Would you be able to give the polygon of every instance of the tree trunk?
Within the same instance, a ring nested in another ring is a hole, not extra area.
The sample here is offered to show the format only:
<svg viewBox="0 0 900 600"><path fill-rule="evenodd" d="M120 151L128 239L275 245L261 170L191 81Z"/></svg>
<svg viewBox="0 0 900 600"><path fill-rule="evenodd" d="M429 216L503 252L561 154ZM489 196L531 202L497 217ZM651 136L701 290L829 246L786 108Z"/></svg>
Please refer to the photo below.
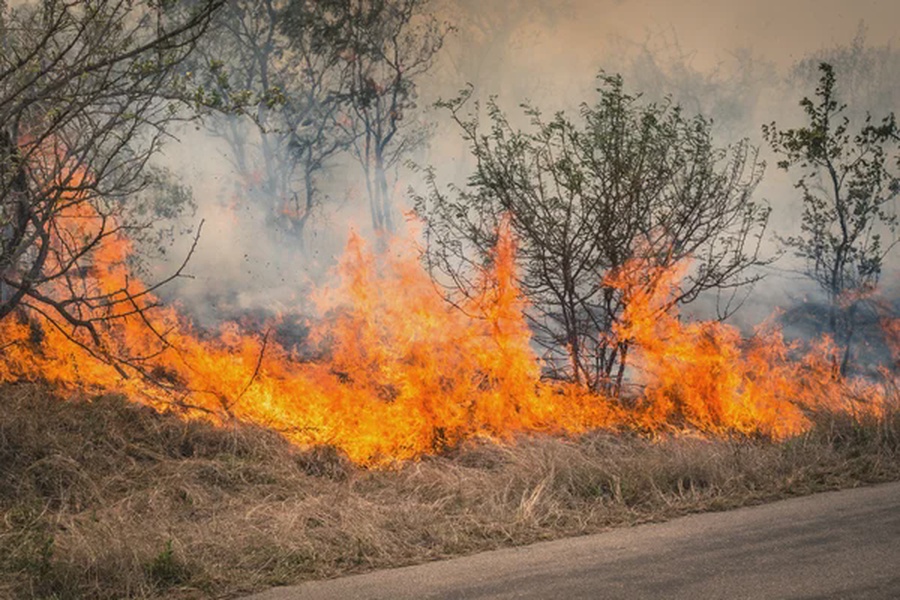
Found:
<svg viewBox="0 0 900 600"><path fill-rule="evenodd" d="M390 196L387 175L385 171L383 152L377 151L375 158L375 179L378 210L380 214L380 226L379 232L393 233L395 229L392 212L392 200Z"/></svg>

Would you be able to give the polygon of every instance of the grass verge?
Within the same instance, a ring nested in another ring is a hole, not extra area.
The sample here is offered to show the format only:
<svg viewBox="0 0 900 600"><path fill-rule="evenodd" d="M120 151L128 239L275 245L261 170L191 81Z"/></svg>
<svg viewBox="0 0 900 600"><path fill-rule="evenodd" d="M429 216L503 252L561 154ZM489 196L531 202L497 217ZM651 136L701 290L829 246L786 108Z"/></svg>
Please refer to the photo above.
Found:
<svg viewBox="0 0 900 600"><path fill-rule="evenodd" d="M599 531L607 527L665 519L692 512L724 509L818 491L900 479L900 413L862 422L842 415L818 415L812 432L783 443L744 439L709 440L685 435L653 441L631 434L595 433L576 438L524 437L506 446L482 441L388 471L357 469L330 447L299 451L268 430L244 425L222 428L156 412L115 396L63 402L38 385L0 387L0 598L188 598L231 597L273 586L431 560L500 547Z"/></svg>

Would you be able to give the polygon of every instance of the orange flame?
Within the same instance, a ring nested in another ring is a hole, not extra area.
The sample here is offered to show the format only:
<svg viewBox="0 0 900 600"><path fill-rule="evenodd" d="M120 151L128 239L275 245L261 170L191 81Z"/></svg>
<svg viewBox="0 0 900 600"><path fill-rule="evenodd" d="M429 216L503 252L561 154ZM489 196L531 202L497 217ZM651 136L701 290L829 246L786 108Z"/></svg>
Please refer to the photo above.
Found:
<svg viewBox="0 0 900 600"><path fill-rule="evenodd" d="M760 434L780 440L804 431L811 425L806 413L813 410L879 411L884 399L883 389L872 382L839 380L833 370L835 350L828 338L801 353L799 343L786 343L780 330L769 321L758 327L751 339L744 339L737 328L717 321L682 323L671 301L687 268L686 263L665 270L636 259L608 278L608 283L624 291L627 308L614 330L619 339L630 341L636 347L631 357L639 379L645 386L636 417L641 426L652 430L684 425L715 434Z"/></svg>
<svg viewBox="0 0 900 600"><path fill-rule="evenodd" d="M337 285L319 292L318 301L324 315L310 335L326 358L307 363L277 344L242 334L235 323L223 326L217 338L203 341L172 308L153 309L142 316L124 309L100 324L107 354L139 362L144 373L171 384L169 391L136 376L123 381L116 368L91 358L87 350L69 338L90 347L82 332L55 328L40 317L31 324L9 319L0 323L0 330L8 342L0 362L0 381L43 380L66 389L117 389L160 408L172 406L173 392L182 391L178 404L190 414L249 420L278 429L300 444L334 444L363 465L416 457L477 435L505 438L518 431L580 431L612 424L616 413L605 401L562 386L551 389L540 382L540 370L522 313L525 304L515 284L514 245L508 230L503 230L492 268L481 273L481 294L467 301L461 312L443 302L409 244L398 239L381 258L366 249L360 237L352 236L337 269ZM89 286L97 292L120 294L128 285L132 296L145 290L129 280L125 261L130 244L116 234L95 255ZM144 306L156 301L149 294L141 298Z"/></svg>
<svg viewBox="0 0 900 600"><path fill-rule="evenodd" d="M84 297L108 296L118 302L89 302L82 317L95 319L102 343L98 349L83 329L54 323L45 315L1 320L0 381L41 380L66 390L118 390L157 408L178 408L187 416L245 420L275 428L300 445L333 444L359 464L382 465L440 450L477 435L504 440L517 433L531 431L573 433L630 423L652 431L685 426L713 434L739 433L786 437L809 428L806 410L823 407L857 410L846 385L832 377L827 343L796 359L797 350L771 325L760 328L751 340L743 340L735 328L718 323L681 323L669 300L684 267L665 270L635 260L607 280L624 291L629 306L613 334L633 345L634 368L646 389L633 411L571 385L543 382L523 313L528 306L516 284L515 239L504 225L490 267L480 272L476 293L456 308L446 304L418 260L412 242L393 239L386 252L375 254L354 234L336 268L334 284L315 293L320 315L309 336L320 358L312 361L268 339L244 333L237 324L224 324L216 336L200 335L171 307L154 307L157 301L126 267L131 243L119 233L111 233L90 255L92 266L81 282ZM85 203L73 203L69 213L61 215L58 243L95 234L102 221ZM92 351L127 366L130 377L92 355ZM878 400L879 390L858 384L853 393Z"/></svg>

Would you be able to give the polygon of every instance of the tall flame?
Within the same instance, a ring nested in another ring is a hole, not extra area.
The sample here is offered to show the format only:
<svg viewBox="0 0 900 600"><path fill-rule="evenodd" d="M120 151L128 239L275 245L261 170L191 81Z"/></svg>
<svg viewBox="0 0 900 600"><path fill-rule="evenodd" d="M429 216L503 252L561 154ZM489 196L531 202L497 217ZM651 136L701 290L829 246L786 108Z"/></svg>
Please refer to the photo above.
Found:
<svg viewBox="0 0 900 600"><path fill-rule="evenodd" d="M458 309L445 303L420 265L411 243L396 239L381 256L369 251L360 237L352 235L336 271L336 283L316 294L323 317L314 324L311 335L323 359L308 362L274 342L243 334L237 324L225 324L215 339L203 339L171 308L155 308L141 315L126 307L101 323L105 354L128 359L169 390L136 375L124 381L116 368L90 357L91 344L82 331L57 328L41 317L30 323L9 319L0 322L0 331L7 341L0 363L0 381L43 380L66 389L118 389L157 407L182 406L188 414L249 420L276 428L300 444L334 444L359 463L372 464L416 457L477 435L505 438L518 431L579 431L613 424L617 414L606 401L563 386L549 387L540 382L540 366L530 346L530 335L523 317L524 301L515 283L514 243L508 229L502 230L492 266L481 273L479 292ZM89 285L92 290L115 295L127 287L146 306L157 301L130 277L125 266L130 243L119 235L111 235L96 254Z"/></svg>
<svg viewBox="0 0 900 600"><path fill-rule="evenodd" d="M607 280L624 291L628 307L613 334L631 343L634 371L644 390L634 409L567 384L544 382L524 315L527 305L516 283L515 240L506 226L500 229L491 265L479 274L475 293L455 308L444 301L418 260L412 242L393 239L386 252L373 253L359 236L352 235L335 271L335 282L314 294L320 314L310 327L315 359L288 349L265 336L247 334L235 323L224 324L215 336L199 333L172 307L157 307L158 301L126 268L131 243L120 232L112 232L91 254L92 266L80 282L83 296L118 300L87 302L81 318L94 319L99 342L83 330L39 314L1 320L0 381L41 380L66 390L120 390L134 399L162 409L176 407L188 417L247 420L275 428L300 445L332 444L360 464L380 465L432 453L476 435L502 439L527 431L575 433L594 428L633 425L654 431L685 426L713 434L737 433L787 437L809 428L807 410L824 407L848 410L877 406L881 393L874 384L852 389L832 376L827 342L797 358L799 347L785 342L776 327L766 325L747 341L731 326L707 322L683 323L668 305L684 266L666 270L634 260ZM64 245L67 236L91 237L103 222L85 203L75 202L60 217L56 243ZM862 405L847 399L862 396L870 403ZM131 377L121 377L124 364Z"/></svg>
<svg viewBox="0 0 900 600"><path fill-rule="evenodd" d="M811 425L807 413L815 410L879 412L884 401L884 389L874 382L840 379L834 370L836 348L827 338L801 351L799 343L786 343L780 330L770 320L757 327L753 336L745 340L737 328L717 321L682 322L671 301L687 268L687 263L665 269L634 259L608 278L608 283L622 290L626 298L626 310L614 330L619 339L631 341L635 349L631 357L640 382L645 385L636 418L641 427L653 429L687 425L714 434L738 433L763 435L781 439L803 432Z"/></svg>

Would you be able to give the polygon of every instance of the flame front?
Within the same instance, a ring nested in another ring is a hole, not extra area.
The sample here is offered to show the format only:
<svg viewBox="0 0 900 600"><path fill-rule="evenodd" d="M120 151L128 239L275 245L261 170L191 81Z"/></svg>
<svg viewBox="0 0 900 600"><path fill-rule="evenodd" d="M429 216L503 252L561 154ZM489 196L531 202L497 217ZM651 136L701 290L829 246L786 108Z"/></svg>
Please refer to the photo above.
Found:
<svg viewBox="0 0 900 600"><path fill-rule="evenodd" d="M614 330L617 336L632 343L635 349L632 359L639 381L645 385L635 417L640 426L654 430L684 425L718 435L734 432L783 439L803 432L811 426L807 414L815 410L879 412L885 399L884 389L873 382L846 380L837 377L834 366L836 350L828 338L801 351L799 343L786 343L780 330L770 321L759 326L752 337L745 339L735 327L716 321L681 322L671 301L687 265L664 270L635 259L609 278L607 283L623 290L627 300L623 317Z"/></svg>
<svg viewBox="0 0 900 600"><path fill-rule="evenodd" d="M530 334L523 317L524 301L515 284L514 243L508 231L501 233L492 268L481 273L480 293L458 309L444 302L418 261L412 243L395 239L387 251L376 256L358 236L352 235L336 271L336 284L315 294L322 315L310 333L322 359L307 361L274 342L243 333L235 323L225 324L215 339L203 339L171 308L152 308L140 314L125 304L114 314L95 309L102 338L101 354L138 368L140 375L124 379L118 369L92 356L92 340L81 330L55 326L47 319L37 315L30 323L9 318L0 323L6 345L0 363L0 381L41 380L69 390L118 390L160 409L179 405L188 415L247 420L277 429L299 444L333 444L361 464L380 464L416 457L479 435L503 439L518 431L574 432L613 424L617 418L609 403L568 386L546 386L540 382L540 365L530 346ZM131 278L125 265L130 243L119 235L111 235L95 254L91 273L84 279L90 295L130 293L146 308L157 300ZM75 221L81 229L92 221L81 217Z"/></svg>
<svg viewBox="0 0 900 600"><path fill-rule="evenodd" d="M476 435L504 440L519 432L575 433L597 428L630 426L652 431L687 427L711 434L760 434L782 439L809 428L808 411L820 408L877 411L885 393L877 384L840 381L832 375L828 342L802 354L770 324L745 341L735 328L719 323L683 323L667 304L684 266L665 270L636 260L609 277L608 282L624 291L628 306L613 334L631 345L634 372L644 391L632 406L559 382L544 382L523 314L528 306L516 284L515 241L507 228L501 228L491 267L479 273L477 293L456 308L445 302L418 261L414 244L401 238L390 242L387 252L374 253L354 234L336 268L335 283L314 294L320 313L310 334L317 359L301 356L260 335L245 334L237 324L225 324L215 337L199 334L172 307L163 307L125 267L131 244L121 234L111 234L93 253L93 266L83 279L84 296L118 295L127 302L92 304L82 318L94 318L99 343L82 328L54 324L47 315L31 314L28 321L8 317L0 322L4 343L0 360L0 381L41 380L67 390L119 390L134 399L159 408L179 407L189 417L246 420L277 429L298 445L333 444L359 464L382 465L442 450ZM76 203L58 236L89 234L101 221ZM128 378L110 362L129 366Z"/></svg>

